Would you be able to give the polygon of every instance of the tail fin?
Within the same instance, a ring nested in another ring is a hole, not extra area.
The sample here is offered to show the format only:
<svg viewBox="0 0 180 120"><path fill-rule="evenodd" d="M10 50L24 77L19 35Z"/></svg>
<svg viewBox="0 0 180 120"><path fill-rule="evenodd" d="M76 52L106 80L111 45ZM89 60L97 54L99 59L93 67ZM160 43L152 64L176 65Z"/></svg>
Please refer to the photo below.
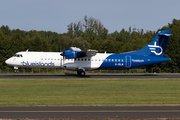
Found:
<svg viewBox="0 0 180 120"><path fill-rule="evenodd" d="M147 45L141 49L134 52L134 54L139 55L151 56L158 57L163 57L168 43L171 33L171 31L165 30L161 31L159 31L155 37L152 42L151 42Z"/></svg>

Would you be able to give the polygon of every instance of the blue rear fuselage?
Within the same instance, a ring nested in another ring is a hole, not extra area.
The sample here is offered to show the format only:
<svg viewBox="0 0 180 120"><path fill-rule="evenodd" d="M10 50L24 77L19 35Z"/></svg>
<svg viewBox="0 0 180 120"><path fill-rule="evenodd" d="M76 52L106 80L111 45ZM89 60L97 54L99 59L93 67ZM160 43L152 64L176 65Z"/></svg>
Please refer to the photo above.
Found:
<svg viewBox="0 0 180 120"><path fill-rule="evenodd" d="M170 61L170 58L155 57L149 56L135 55L131 54L131 52L129 53L117 54L113 54L107 57L103 62L99 68L100 69L126 69L135 68L137 67L149 65L158 63Z"/></svg>

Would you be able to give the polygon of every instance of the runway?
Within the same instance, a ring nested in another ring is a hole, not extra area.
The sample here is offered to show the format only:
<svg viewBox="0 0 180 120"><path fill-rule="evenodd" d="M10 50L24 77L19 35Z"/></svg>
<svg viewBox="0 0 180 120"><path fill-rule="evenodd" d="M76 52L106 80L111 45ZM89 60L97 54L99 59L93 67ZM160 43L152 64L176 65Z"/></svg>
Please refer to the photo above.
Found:
<svg viewBox="0 0 180 120"><path fill-rule="evenodd" d="M93 118L142 118L180 118L180 106L61 106L59 107L0 107L0 118L7 119L21 119L19 118L27 119L25 118L32 119L40 119L59 118L72 118L76 119Z"/></svg>
<svg viewBox="0 0 180 120"><path fill-rule="evenodd" d="M180 106L58 106L50 107L52 106L34 107L25 107L19 106L21 107L0 107L0 118L7 119L27 119L25 118L32 119L39 119L60 118L71 118L75 119L94 118L147 118L180 118ZM86 76L82 77L79 76L75 74L60 74L62 75L55 74L51 75L47 74L0 74L0 79L9 79L7 78L14 79L85 79L104 79L108 78L121 79L127 79L125 78L132 79L139 79L143 78L147 79L162 78L180 78L180 74L87 74Z"/></svg>
<svg viewBox="0 0 180 120"><path fill-rule="evenodd" d="M130 79L135 78L139 79L144 78L148 79L155 78L180 78L180 74L86 74L88 75L81 77L83 76L79 76L75 74L0 74L0 79L74 79L85 78L89 79L87 78L96 79L107 79L105 78L111 79L109 78L120 79L128 78Z"/></svg>

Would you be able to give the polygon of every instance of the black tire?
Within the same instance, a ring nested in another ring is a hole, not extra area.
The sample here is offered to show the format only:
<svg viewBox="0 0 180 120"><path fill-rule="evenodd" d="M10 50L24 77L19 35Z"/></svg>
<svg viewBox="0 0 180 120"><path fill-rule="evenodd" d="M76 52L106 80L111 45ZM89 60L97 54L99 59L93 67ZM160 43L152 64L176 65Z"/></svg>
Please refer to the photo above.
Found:
<svg viewBox="0 0 180 120"><path fill-rule="evenodd" d="M85 71L82 70L80 73L81 76L85 76Z"/></svg>
<svg viewBox="0 0 180 120"><path fill-rule="evenodd" d="M80 76L85 76L85 71L84 71L81 69L77 71L77 74Z"/></svg>
<svg viewBox="0 0 180 120"><path fill-rule="evenodd" d="M78 69L77 71L77 75L80 75L80 71Z"/></svg>
<svg viewBox="0 0 180 120"><path fill-rule="evenodd" d="M13 71L16 73L18 73L18 70Z"/></svg>

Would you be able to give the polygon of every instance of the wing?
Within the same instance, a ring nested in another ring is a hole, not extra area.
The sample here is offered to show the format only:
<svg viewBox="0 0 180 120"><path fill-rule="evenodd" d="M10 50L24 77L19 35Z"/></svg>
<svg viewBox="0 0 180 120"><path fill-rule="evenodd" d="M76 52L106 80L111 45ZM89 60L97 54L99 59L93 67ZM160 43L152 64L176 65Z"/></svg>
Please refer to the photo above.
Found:
<svg viewBox="0 0 180 120"><path fill-rule="evenodd" d="M89 57L95 56L98 51L97 50L93 50L89 49L88 51L87 49L86 56Z"/></svg>
<svg viewBox="0 0 180 120"><path fill-rule="evenodd" d="M83 51L79 48L75 47L70 47L69 49L73 51Z"/></svg>
<svg viewBox="0 0 180 120"><path fill-rule="evenodd" d="M93 50L89 49L90 50L84 50L82 51L81 49L74 47L70 47L70 50L65 50L60 52L62 53L60 55L65 57L67 59L72 59L86 57L90 57L95 56L98 51L97 50Z"/></svg>
<svg viewBox="0 0 180 120"><path fill-rule="evenodd" d="M98 51L96 50L88 49L90 50L83 50L83 52L80 48L74 47L70 47L70 50L75 51L77 51L77 53L80 59L80 57L90 57L95 56Z"/></svg>

